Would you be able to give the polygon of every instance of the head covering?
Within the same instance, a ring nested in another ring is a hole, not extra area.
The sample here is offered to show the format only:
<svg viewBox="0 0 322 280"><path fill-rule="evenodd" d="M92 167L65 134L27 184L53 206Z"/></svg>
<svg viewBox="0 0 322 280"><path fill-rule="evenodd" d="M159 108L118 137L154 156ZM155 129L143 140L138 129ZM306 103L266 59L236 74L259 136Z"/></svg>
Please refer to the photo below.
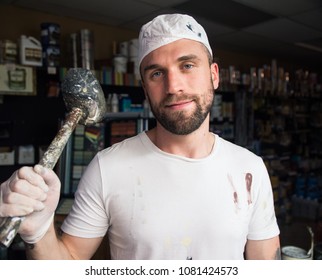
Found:
<svg viewBox="0 0 322 280"><path fill-rule="evenodd" d="M138 65L140 65L144 57L153 51L160 47L180 39L187 39L194 40L200 42L206 46L212 56L212 50L208 41L207 35L203 27L192 17L188 15L180 14L165 14L158 16L151 21L142 26L139 36L139 46Z"/></svg>

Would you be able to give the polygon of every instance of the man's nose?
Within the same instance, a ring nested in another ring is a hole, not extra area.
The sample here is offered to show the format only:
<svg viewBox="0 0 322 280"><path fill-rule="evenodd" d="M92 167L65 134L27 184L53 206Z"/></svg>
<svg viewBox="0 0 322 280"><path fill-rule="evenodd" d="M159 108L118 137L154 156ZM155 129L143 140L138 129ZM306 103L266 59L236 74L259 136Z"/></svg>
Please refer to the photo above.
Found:
<svg viewBox="0 0 322 280"><path fill-rule="evenodd" d="M172 70L171 70L167 72L166 79L166 89L168 94L178 94L182 92L183 92L184 85L183 78L178 71Z"/></svg>

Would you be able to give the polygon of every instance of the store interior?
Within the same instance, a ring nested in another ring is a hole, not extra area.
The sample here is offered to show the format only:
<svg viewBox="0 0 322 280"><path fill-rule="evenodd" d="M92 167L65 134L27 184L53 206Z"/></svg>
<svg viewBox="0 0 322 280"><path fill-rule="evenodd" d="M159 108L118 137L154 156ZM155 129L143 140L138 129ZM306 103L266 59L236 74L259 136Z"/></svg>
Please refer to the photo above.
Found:
<svg viewBox="0 0 322 280"><path fill-rule="evenodd" d="M281 232L281 246L295 245L308 251L312 245L322 243L322 32L322 4L320 0L270 0L198 0L138 0L116 1L92 0L90 5L85 1L4 0L0 2L0 75L8 77L6 82L0 81L0 182L4 182L19 166L36 164L56 134L66 112L61 91L61 82L69 68L78 67L93 69L103 89L108 110L105 122L92 127L78 126L54 168L62 182L61 202L57 211L56 224L60 223L68 212L78 183L84 169L96 152L153 126L155 121L145 104L139 76L136 70L137 40L139 28L160 13L186 13L195 17L204 27L214 51L214 59L220 67L220 85L215 95L215 100L211 113L211 130L226 139L247 148L262 157L268 169L272 184L276 214ZM24 251L18 236L10 249L1 249L1 259L25 259ZM26 55L31 47L34 53ZM103 258L98 252L97 258ZM320 250L317 254L322 258Z"/></svg>

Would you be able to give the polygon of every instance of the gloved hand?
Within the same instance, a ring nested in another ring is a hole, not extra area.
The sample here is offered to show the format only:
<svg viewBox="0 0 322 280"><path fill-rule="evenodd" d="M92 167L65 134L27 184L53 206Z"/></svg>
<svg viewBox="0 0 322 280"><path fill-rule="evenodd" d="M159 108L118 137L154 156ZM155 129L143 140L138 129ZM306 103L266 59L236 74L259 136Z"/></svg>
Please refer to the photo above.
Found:
<svg viewBox="0 0 322 280"><path fill-rule="evenodd" d="M26 242L32 244L40 240L46 233L51 223L59 200L60 192L60 183L59 179L53 170L48 169L38 165L34 167L23 167L12 174L12 175L8 180L1 184L0 191L0 217L26 216L20 226L19 231L22 239Z"/></svg>

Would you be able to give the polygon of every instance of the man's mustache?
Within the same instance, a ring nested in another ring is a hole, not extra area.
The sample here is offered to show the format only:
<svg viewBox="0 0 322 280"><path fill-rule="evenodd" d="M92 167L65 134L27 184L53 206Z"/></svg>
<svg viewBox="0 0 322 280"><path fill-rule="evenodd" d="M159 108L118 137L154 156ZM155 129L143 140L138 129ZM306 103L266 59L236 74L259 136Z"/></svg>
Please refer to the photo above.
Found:
<svg viewBox="0 0 322 280"><path fill-rule="evenodd" d="M177 95L167 95L164 100L163 100L161 104L164 106L170 105L172 104L181 102L186 101L196 100L200 97L198 95L192 94L180 94L179 96Z"/></svg>

